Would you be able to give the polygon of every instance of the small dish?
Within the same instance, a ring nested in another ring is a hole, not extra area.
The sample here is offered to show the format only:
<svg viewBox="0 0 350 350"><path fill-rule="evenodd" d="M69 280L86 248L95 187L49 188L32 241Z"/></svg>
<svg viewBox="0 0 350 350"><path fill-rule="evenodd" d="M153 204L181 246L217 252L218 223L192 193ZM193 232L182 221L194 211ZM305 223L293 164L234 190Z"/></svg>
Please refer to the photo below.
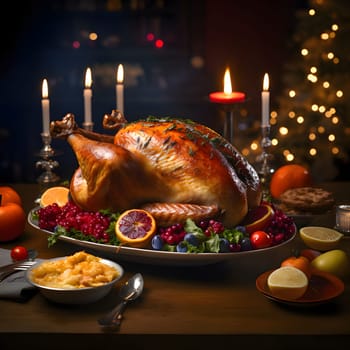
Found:
<svg viewBox="0 0 350 350"><path fill-rule="evenodd" d="M312 306L322 304L330 301L342 294L344 290L344 283L336 276L326 272L320 271L314 272L309 281L309 285L307 291L301 298L295 300L275 298L270 291L267 282L268 277L273 270L269 270L260 275L256 280L256 287L263 295L272 300L281 303L298 306Z"/></svg>
<svg viewBox="0 0 350 350"><path fill-rule="evenodd" d="M42 263L64 259L67 257L59 257L57 258L44 260L34 265L27 270L25 275L28 282L37 288L43 296L52 301L57 303L68 304L86 304L95 302L101 299L109 293L113 287L122 277L124 273L124 269L118 264L110 260L100 258L100 262L117 269L117 277L112 280L112 281L96 287L72 288L69 289L65 288L58 288L43 286L33 281L31 277L33 269L37 268Z"/></svg>

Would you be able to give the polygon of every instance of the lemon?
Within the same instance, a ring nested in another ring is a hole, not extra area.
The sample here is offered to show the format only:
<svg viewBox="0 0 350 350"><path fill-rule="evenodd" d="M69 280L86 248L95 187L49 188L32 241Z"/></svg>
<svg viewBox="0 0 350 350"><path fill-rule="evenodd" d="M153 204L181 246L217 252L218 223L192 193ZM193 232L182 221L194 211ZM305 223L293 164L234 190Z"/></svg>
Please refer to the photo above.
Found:
<svg viewBox="0 0 350 350"><path fill-rule="evenodd" d="M285 266L276 269L269 275L267 280L267 284L271 292L276 298L283 299L294 300L302 297L305 293L308 287L308 279L305 273L299 269L295 267L289 266Z"/></svg>
<svg viewBox="0 0 350 350"><path fill-rule="evenodd" d="M312 226L303 227L299 230L300 236L303 241L309 248L321 251L325 251L334 249L338 246L339 242L343 237L343 234L335 230L328 228L324 227Z"/></svg>
<svg viewBox="0 0 350 350"><path fill-rule="evenodd" d="M350 260L346 252L340 249L334 249L323 253L311 261L311 266L321 271L327 272L333 274L342 279L348 276L350 271Z"/></svg>
<svg viewBox="0 0 350 350"><path fill-rule="evenodd" d="M61 186L53 186L55 187L51 187L44 191L40 198L40 206L43 207L56 203L57 205L61 207L65 205L69 200L69 190L67 187Z"/></svg>

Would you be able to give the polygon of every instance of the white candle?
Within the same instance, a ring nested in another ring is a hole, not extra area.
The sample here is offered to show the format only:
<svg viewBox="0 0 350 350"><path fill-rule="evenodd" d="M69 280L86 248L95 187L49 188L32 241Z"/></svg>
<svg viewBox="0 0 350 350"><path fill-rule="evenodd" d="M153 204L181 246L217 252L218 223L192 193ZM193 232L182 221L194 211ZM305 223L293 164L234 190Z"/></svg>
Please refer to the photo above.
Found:
<svg viewBox="0 0 350 350"><path fill-rule="evenodd" d="M48 96L48 86L47 79L44 79L42 85L42 115L43 125L43 129L42 133L47 135L49 134L50 114L50 102Z"/></svg>
<svg viewBox="0 0 350 350"><path fill-rule="evenodd" d="M89 124L92 123L92 112L91 107L92 91L91 87L92 83L91 70L90 68L87 68L85 76L85 81L84 98L84 107L85 115L84 113L85 118L84 119L85 123Z"/></svg>
<svg viewBox="0 0 350 350"><path fill-rule="evenodd" d="M264 127L269 126L269 106L270 94L268 90L269 90L269 77L267 73L265 73L263 81L263 90L261 94L262 102L262 125L260 126Z"/></svg>
<svg viewBox="0 0 350 350"><path fill-rule="evenodd" d="M123 115L124 111L124 72L123 65L121 64L119 64L117 72L117 82L116 86L117 110L119 110Z"/></svg>
<svg viewBox="0 0 350 350"><path fill-rule="evenodd" d="M350 205L340 205L336 207L336 228L340 231L346 233L350 233Z"/></svg>

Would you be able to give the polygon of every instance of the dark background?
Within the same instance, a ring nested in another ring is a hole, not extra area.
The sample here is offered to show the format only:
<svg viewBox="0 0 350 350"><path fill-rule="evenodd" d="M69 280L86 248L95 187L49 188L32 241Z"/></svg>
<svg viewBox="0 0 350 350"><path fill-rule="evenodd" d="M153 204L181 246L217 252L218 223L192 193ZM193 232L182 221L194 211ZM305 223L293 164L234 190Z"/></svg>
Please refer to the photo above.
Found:
<svg viewBox="0 0 350 350"><path fill-rule="evenodd" d="M68 0L37 1L33 0L21 3L8 2L8 11L2 10L1 30L0 97L0 182L34 182L42 171L35 166L42 145L40 133L42 129L41 90L43 77L48 79L49 89L51 120L59 120L67 113L74 113L79 124L83 122L83 86L86 67L91 66L93 74L93 118L95 131L102 132L101 121L104 113L110 113L115 106L115 77L117 64L123 63L125 72L125 116L130 121L150 115L162 116L166 115L188 118L204 123L220 132L222 128L222 117L217 105L211 104L208 99L208 93L223 89L222 83L225 67L230 66L233 90L246 92L248 98L243 107L248 127L253 134L259 132L257 126L260 121L260 95L264 73L268 71L270 78L271 104L272 109L282 84L283 67L289 55L297 10L306 6L304 1L292 0L274 1L245 0L161 1L141 0L137 1L95 0L78 1ZM63 180L69 178L76 167L75 155L63 140L53 140L52 146L63 154L57 157L60 166L56 171ZM164 40L164 47L156 50L154 43L144 39L149 31ZM99 39L93 42L86 37L91 30L99 33ZM71 44L79 40L80 48L74 50Z"/></svg>

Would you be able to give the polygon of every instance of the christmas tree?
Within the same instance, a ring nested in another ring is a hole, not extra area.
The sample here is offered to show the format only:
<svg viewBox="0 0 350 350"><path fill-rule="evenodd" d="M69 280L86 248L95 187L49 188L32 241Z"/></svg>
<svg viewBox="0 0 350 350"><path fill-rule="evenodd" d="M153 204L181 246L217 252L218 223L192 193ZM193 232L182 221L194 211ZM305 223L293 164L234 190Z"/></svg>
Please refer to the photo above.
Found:
<svg viewBox="0 0 350 350"><path fill-rule="evenodd" d="M350 35L350 2L346 0L310 0L306 8L297 13L295 32L292 42L294 55L286 65L283 80L284 91L277 99L278 110L270 115L273 135L273 153L279 156L279 164L294 163L307 165L310 169L316 180L321 181L343 178L349 180L349 170L345 170L349 165L350 139L350 49L349 41Z"/></svg>

